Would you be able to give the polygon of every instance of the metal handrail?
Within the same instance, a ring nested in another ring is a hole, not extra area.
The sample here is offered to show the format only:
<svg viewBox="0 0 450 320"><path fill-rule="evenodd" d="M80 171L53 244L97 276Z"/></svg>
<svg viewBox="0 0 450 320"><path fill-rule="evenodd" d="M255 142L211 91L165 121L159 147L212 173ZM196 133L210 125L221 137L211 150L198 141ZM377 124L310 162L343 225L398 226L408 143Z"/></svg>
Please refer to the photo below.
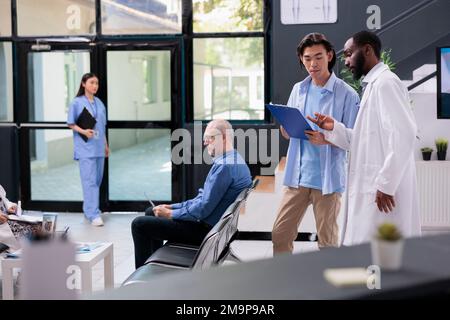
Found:
<svg viewBox="0 0 450 320"><path fill-rule="evenodd" d="M407 87L408 91L410 91L415 88L422 84L423 83L436 76L437 75L437 71L435 71L433 72L421 79L415 82Z"/></svg>

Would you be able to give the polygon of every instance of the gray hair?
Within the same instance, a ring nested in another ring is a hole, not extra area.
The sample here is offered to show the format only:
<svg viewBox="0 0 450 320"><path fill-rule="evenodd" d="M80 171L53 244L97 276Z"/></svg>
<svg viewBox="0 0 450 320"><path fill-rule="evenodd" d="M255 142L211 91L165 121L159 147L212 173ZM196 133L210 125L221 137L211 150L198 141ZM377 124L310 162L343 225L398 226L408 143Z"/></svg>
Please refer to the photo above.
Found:
<svg viewBox="0 0 450 320"><path fill-rule="evenodd" d="M228 140L233 144L234 135L234 131L232 126L230 122L226 120L222 119L216 119L209 122L208 125L210 128L214 128L218 130L222 135L226 136L227 140Z"/></svg>

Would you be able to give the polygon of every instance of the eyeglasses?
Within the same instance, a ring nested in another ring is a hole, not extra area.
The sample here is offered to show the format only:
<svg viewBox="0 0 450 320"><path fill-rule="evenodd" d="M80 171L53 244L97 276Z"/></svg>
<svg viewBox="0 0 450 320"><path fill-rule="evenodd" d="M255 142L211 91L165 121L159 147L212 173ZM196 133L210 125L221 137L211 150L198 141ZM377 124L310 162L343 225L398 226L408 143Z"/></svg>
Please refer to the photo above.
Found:
<svg viewBox="0 0 450 320"><path fill-rule="evenodd" d="M204 143L209 143L213 141L214 141L215 137L221 134L219 133L220 134L210 135L204 135L203 140Z"/></svg>

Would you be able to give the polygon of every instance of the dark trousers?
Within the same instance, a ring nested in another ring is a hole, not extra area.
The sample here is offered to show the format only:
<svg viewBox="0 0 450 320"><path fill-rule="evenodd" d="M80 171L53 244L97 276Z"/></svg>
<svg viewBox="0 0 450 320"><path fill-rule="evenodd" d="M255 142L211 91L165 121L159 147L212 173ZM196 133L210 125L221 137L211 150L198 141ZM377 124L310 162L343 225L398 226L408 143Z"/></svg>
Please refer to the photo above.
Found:
<svg viewBox="0 0 450 320"><path fill-rule="evenodd" d="M146 210L146 215L138 217L134 219L131 226L135 253L135 265L136 269L144 265L146 260L158 249L163 246L163 241L166 240L173 242L196 245L200 245L206 235L210 231L211 227L202 222L198 222L167 219L154 216L152 210Z"/></svg>

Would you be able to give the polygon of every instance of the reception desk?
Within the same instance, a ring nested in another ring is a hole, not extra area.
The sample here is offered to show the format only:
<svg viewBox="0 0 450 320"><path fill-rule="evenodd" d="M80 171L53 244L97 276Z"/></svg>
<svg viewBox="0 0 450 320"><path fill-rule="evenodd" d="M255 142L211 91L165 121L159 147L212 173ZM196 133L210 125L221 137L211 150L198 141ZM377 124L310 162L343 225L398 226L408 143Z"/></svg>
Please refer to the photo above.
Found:
<svg viewBox="0 0 450 320"><path fill-rule="evenodd" d="M205 271L184 271L160 276L149 282L120 288L85 298L92 299L110 299L195 300L276 300L323 299L344 299L411 298L442 294L450 290L450 233L419 238L407 239L405 243L403 266L401 270L396 272L381 272L381 289L368 289L366 285L341 288L333 286L324 279L323 271L328 268L361 267L367 268L371 264L370 245L366 244L350 247L332 248L316 252L280 256L270 259L213 268Z"/></svg>

